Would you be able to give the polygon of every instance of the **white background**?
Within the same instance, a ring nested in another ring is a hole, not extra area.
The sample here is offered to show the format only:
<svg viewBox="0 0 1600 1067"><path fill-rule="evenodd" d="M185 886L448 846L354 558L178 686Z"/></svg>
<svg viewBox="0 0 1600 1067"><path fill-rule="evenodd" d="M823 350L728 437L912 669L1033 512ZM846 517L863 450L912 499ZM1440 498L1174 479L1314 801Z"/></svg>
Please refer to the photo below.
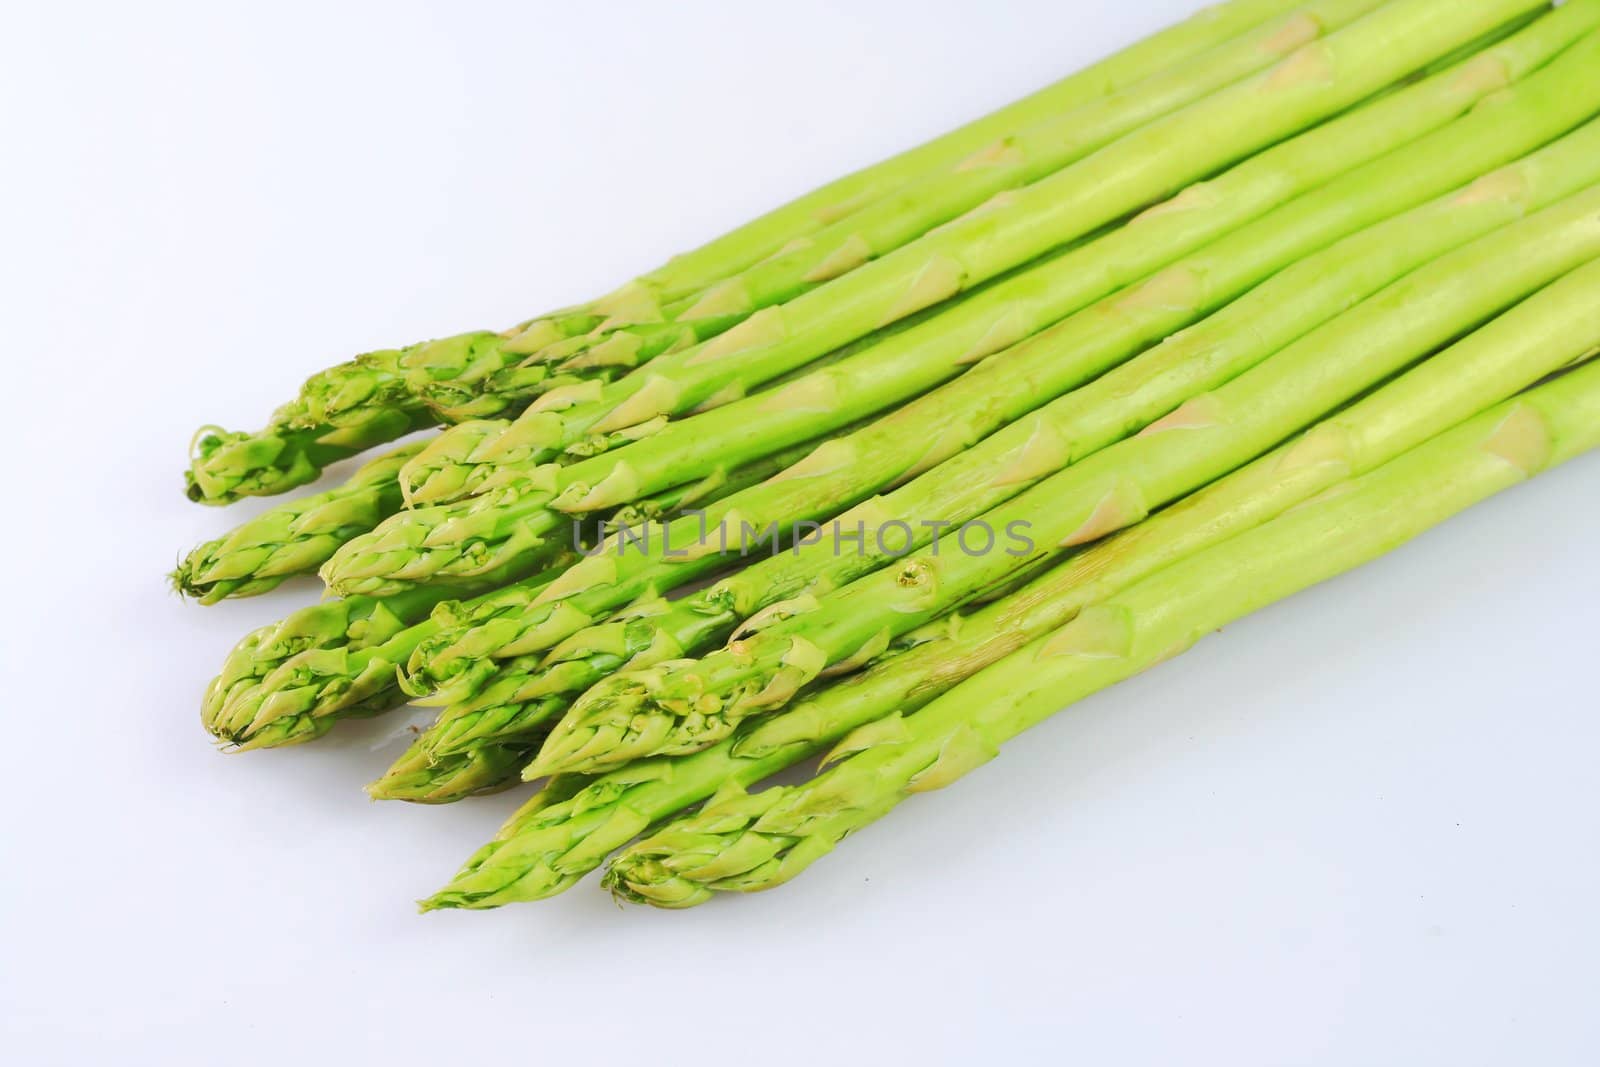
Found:
<svg viewBox="0 0 1600 1067"><path fill-rule="evenodd" d="M514 319L591 294L826 178L940 131L1186 13L1193 0L1010 2L173 4L10 2L0 34L0 305L4 305L4 735L0 878L0 1059L10 1063L638 1063L941 1062L974 1057L1096 1064L1593 1064L1600 1057L1596 662L1600 455L1483 506L1380 563L1235 626L1189 655L1049 722L957 788L915 800L781 891L676 914L618 909L591 881L556 901L481 914L414 915L411 900L435 888L517 802L507 795L436 810L368 803L359 789L397 750L405 713L300 749L227 758L211 750L196 720L197 694L237 635L315 596L312 585L206 610L177 601L162 579L179 552L265 504L216 511L185 504L178 484L188 433L203 421L250 428L307 373L356 351Z"/></svg>

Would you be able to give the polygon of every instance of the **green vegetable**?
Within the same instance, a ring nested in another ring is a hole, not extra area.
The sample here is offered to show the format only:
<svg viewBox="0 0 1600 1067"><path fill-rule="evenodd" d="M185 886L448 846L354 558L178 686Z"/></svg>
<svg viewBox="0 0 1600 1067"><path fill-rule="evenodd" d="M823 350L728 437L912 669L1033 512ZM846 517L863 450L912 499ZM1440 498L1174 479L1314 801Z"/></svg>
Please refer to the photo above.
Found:
<svg viewBox="0 0 1600 1067"><path fill-rule="evenodd" d="M424 447L420 442L400 447L364 465L346 483L325 492L279 505L240 525L232 531L189 552L171 576L175 588L207 605L229 597L255 596L274 588L291 576L314 573L341 545L402 509L399 470Z"/></svg>
<svg viewBox="0 0 1600 1067"><path fill-rule="evenodd" d="M504 745L438 746L440 731L431 727L400 757L384 777L367 787L374 799L402 799L439 804L511 785L532 753L528 744ZM610 524L627 525L631 533L614 537L649 536L644 526L700 503L708 503L759 482L788 465L811 447L807 445L768 457L725 474L720 472L704 481L648 499L627 516L615 515ZM423 643L450 627L462 611L495 611L508 597L524 602L549 587L546 582L520 583L473 602L441 605L430 620ZM519 702L515 713L529 730L539 722L551 724L570 706L567 700L553 699L538 703ZM425 697L431 690L414 685L401 670L398 676L399 687L417 697ZM441 703L437 698L417 700L420 704ZM495 691L509 698L509 693L502 685Z"/></svg>
<svg viewBox="0 0 1600 1067"><path fill-rule="evenodd" d="M497 437L508 424L503 420L476 420L458 424L441 434L402 468L400 482L408 507L436 506L453 502L518 481L509 472L477 460L478 450ZM799 372L774 379L758 389L757 394L781 389L803 375L847 361L875 345L883 343L901 333L917 329L936 315L933 309L897 322L831 353ZM625 430L573 443L563 458L566 462L619 450L646 434ZM981 290L952 302L951 307L982 297ZM1005 284L1005 278L992 284Z"/></svg>
<svg viewBox="0 0 1600 1067"><path fill-rule="evenodd" d="M202 725L233 752L305 742L322 735L339 720L380 714L403 702L396 669L438 624L426 615L435 605L461 595L454 587L437 585L382 598L360 596L318 605L246 637L228 658L220 675L209 685L202 707ZM558 550L552 553L552 569L528 581L533 587L556 578L568 556ZM353 633L360 634L359 640L347 640Z"/></svg>
<svg viewBox="0 0 1600 1067"><path fill-rule="evenodd" d="M245 636L228 655L218 675L208 685L202 704L202 721L210 732L227 716L227 709L254 700L264 680L297 655L314 650L343 650L348 654L385 643L403 631L426 620L436 605L452 599L452 591L443 585L410 590L389 598L357 597L324 601L291 613L287 618L260 628Z"/></svg>
<svg viewBox="0 0 1600 1067"><path fill-rule="evenodd" d="M315 480L326 466L435 423L435 417L407 384L406 361L441 359L470 360L472 352L495 341L494 335L474 332L405 349L371 352L316 374L303 385L298 397L275 412L266 429L255 433L231 432L208 426L197 433L191 448L191 466L186 476L188 498L205 504L226 504L247 496L278 494Z"/></svg>

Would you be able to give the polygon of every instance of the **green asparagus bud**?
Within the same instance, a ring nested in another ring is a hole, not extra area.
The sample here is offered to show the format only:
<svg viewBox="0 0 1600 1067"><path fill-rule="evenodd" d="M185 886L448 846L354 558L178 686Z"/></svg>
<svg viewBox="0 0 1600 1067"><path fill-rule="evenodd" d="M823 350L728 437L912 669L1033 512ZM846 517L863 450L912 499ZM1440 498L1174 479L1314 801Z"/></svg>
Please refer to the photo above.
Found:
<svg viewBox="0 0 1600 1067"><path fill-rule="evenodd" d="M228 432L208 426L196 435L187 479L189 498L198 502L223 505L246 496L276 494L316 480L323 467L437 422L434 414L406 383L414 364L469 360L475 348L496 342L493 334L465 334L403 349L372 352L314 375L302 387L299 398L277 410L267 428L257 433Z"/></svg>
<svg viewBox="0 0 1600 1067"><path fill-rule="evenodd" d="M225 598L253 596L269 591L291 576L314 573L340 546L402 509L403 502L398 479L401 468L424 447L421 442L398 448L363 466L344 484L326 492L278 506L188 553L171 577L178 591L208 605Z"/></svg>
<svg viewBox="0 0 1600 1067"><path fill-rule="evenodd" d="M247 637L228 659L220 676L211 683L203 703L202 722L208 731L233 752L305 742L321 736L339 720L374 715L404 703L396 669L436 624L425 616L436 604L459 597L460 590L440 585L381 598L355 597L324 603ZM553 569L530 580L530 586L553 580L568 557L557 550ZM359 632L359 642L339 639Z"/></svg>

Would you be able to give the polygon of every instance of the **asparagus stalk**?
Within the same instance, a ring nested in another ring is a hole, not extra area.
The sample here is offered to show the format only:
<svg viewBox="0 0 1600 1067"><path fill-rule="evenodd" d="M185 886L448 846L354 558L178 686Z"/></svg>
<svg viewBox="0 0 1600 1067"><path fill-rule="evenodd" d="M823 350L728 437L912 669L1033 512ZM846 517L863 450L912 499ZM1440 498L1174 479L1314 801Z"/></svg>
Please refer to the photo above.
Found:
<svg viewBox="0 0 1600 1067"><path fill-rule="evenodd" d="M469 360L476 349L495 342L494 334L469 333L400 350L374 351L316 374L303 385L298 398L276 410L266 429L255 433L230 432L214 427L202 428L191 445L191 468L186 472L187 494L192 501L222 505L249 496L278 494L315 480L325 466L435 423L435 417L407 384L407 362Z"/></svg>
<svg viewBox="0 0 1600 1067"><path fill-rule="evenodd" d="M950 529L1022 492L1028 485L1171 411L1192 396L1226 382L1427 260L1600 177L1600 122L1478 185L1526 183L1531 191L1524 200L1481 199L1467 189L1367 230L1292 266L1221 312L1076 393L1062 398L870 505L870 525L879 530L898 523L905 535L896 552L928 543L927 517L936 517ZM574 698L618 670L704 652L758 610L792 611L788 599L839 586L882 565L889 549L866 538L851 552L836 535L757 562L691 597L669 605L655 602L571 637L546 657L520 656L495 669L450 643L461 635L445 631L419 646L412 658L443 660L434 678L456 669L435 700L449 705L418 744L461 759L476 744L533 746L543 740L554 718L565 710L556 698ZM1409 196L1449 173L1437 145L1423 142L1419 159L1411 151L1390 159L1386 182L1366 182L1368 195ZM1206 278L1219 298L1229 295L1234 269L1245 286L1253 277L1249 241L1239 250L1231 239L1218 245L1217 254L1180 268L1189 276ZM1097 342L1121 341L1109 315L1091 308L1048 352L1060 364L1096 350ZM1163 307L1126 342L1134 350L1182 325L1181 313ZM1356 210L1337 184L1331 202ZM1123 302L1160 306L1136 293ZM1040 375L1030 370L1021 380L1036 385ZM1473 136L1467 142L1483 149L1488 141Z"/></svg>
<svg viewBox="0 0 1600 1067"><path fill-rule="evenodd" d="M397 587L395 572L460 581L486 562L503 563L509 559L508 536L532 545L543 531L560 525L556 507L578 510L619 504L635 494L688 476L730 454L754 454L815 434L821 425L877 410L958 372L964 364L1038 328L1030 317L1068 313L1116 288L1131 267L1133 278L1153 259L1158 266L1183 246L1150 242L1167 227L1137 233L1129 226L1126 241L1117 233L1022 279L977 297L950 313L817 375L804 377L762 399L699 415L618 451L562 467L543 467L460 506L415 509L346 546L323 568L324 579L340 593L379 592ZM1491 63L1478 68L1476 76L1502 77L1504 72ZM838 509L827 507L811 514L789 512L787 518L825 517ZM1206 237L1204 222L1195 226Z"/></svg>
<svg viewBox="0 0 1600 1067"><path fill-rule="evenodd" d="M772 255L788 243L844 217L930 170L947 166L994 139L1095 98L1113 93L1170 65L1179 63L1290 9L1297 0L1233 0L1167 30L949 134L816 190L648 273L614 293L585 305L526 322L507 338L484 332L464 334L404 349L369 353L311 378L260 434L204 429L197 437L187 478L191 500L223 504L244 496L282 492L315 479L322 467L435 421L421 394L452 408L457 418L479 417L502 408L482 405L484 382L524 398L541 384L546 368L513 366L505 359L609 323L648 321L662 301L681 300Z"/></svg>
<svg viewBox="0 0 1600 1067"><path fill-rule="evenodd" d="M653 321L580 336L546 348L539 357L565 371L587 372L608 367L633 368L666 351L689 346L717 335L762 308L781 303L903 245L1002 192L1034 182L1136 128L1264 68L1299 47L1368 13L1382 0L1323 0L1263 25L1108 96L1103 96L992 141L966 158L938 168L770 257L722 280Z"/></svg>
<svg viewBox="0 0 1600 1067"><path fill-rule="evenodd" d="M563 349L570 355L616 333L636 329L647 331L696 307L713 288L749 269L783 256L798 246L816 244L818 235L878 204L930 173L946 170L989 143L1125 90L1174 66L1180 66L1267 21L1279 18L1302 0L1252 0L1221 5L995 113L889 161L839 180L631 282L594 304L535 319L514 333L503 351L508 360L527 355L546 362ZM480 416L495 404L494 388L481 398ZM611 367L604 354L583 364L588 369ZM478 378L499 385L492 374Z"/></svg>
<svg viewBox="0 0 1600 1067"><path fill-rule="evenodd" d="M225 709L260 687L263 681L296 655L310 650L341 649L352 652L383 643L409 627L424 621L436 604L451 600L451 590L443 586L430 586L407 591L388 598L360 597L330 600L295 611L284 619L257 629L244 637L228 655L218 675L209 683L202 704L202 720L209 730L223 715Z"/></svg>
<svg viewBox="0 0 1600 1067"><path fill-rule="evenodd" d="M1453 430L1353 482L1344 492L1322 498L1153 575L973 677L912 715L889 715L845 738L831 755L835 765L805 785L742 794L731 788L695 815L671 825L620 854L607 873L606 884L626 900L681 908L703 902L716 892L766 889L787 881L912 793L941 788L998 755L999 746L1057 710L1168 659L1229 622L1376 558L1483 500L1600 445L1600 368L1588 367Z"/></svg>
<svg viewBox="0 0 1600 1067"><path fill-rule="evenodd" d="M519 782L518 772L528 756L523 746L484 744L442 760L420 739L408 748L381 777L365 787L374 800L397 800L425 804L442 804L505 790Z"/></svg>
<svg viewBox="0 0 1600 1067"><path fill-rule="evenodd" d="M1134 277L1160 264L1159 249L1189 250L1335 174L1418 136L1425 139L1392 160L1376 164L1317 196L1347 205L1384 188L1407 188L1405 178L1430 173L1441 162L1458 160L1487 169L1555 135L1581 114L1590 65L1600 60L1600 41L1591 39L1532 80L1431 139L1423 136L1501 84L1497 71L1517 80L1600 22L1600 4L1578 0L1511 40L1460 67L1280 145L1201 186L1097 246L1096 255L1121 264L1110 277ZM576 573L563 582L563 597L534 603L509 603L507 612L466 618L467 630L442 634L421 646L410 669L430 685L447 685L467 662L490 656L513 657L549 648L624 603L659 594L701 576L713 561L668 559L664 546L696 544L701 528L737 528L741 518L754 526L824 517L918 468L929 440L950 449L981 438L998 424L1024 414L1034 381L1009 371L1029 349L998 353L962 381L931 394L890 420L894 433L864 432L827 446L840 462L813 461L770 484L726 498L699 519L684 520L644 551L616 559L616 574ZM1010 406L988 391L1021 382L1026 399ZM1088 260L1081 256L1063 263L1062 279L1089 277ZM1462 146L1501 146L1504 154L1465 157ZM1441 189L1473 172L1440 171Z"/></svg>
<svg viewBox="0 0 1600 1067"><path fill-rule="evenodd" d="M482 442L493 439L509 424L504 420L485 419L459 423L437 436L401 470L400 483L408 507L434 506L458 501L499 486L484 477L494 473L493 466L477 463L474 457ZM903 332L916 329L945 308L929 310L900 321L825 356L813 366L819 369L838 365ZM647 434L626 429L613 434L596 436L570 445L562 459L568 462L617 450ZM758 392L781 389L813 368L808 366L805 371L779 377L761 387ZM980 297L975 292L953 302L955 306Z"/></svg>
<svg viewBox="0 0 1600 1067"><path fill-rule="evenodd" d="M736 381L747 387L793 369L882 325L934 304L1158 199L1186 182L1201 177L1329 117L1509 20L1544 6L1531 0L1492 0L1465 6L1437 0L1395 0L1354 24L1300 49L1268 72L1244 80L1145 126L1042 181L1005 195L897 250L785 303L763 309L712 340L653 360L648 369L585 392L545 395L507 431L516 447L544 460L588 433L616 431L712 403Z"/></svg>
<svg viewBox="0 0 1600 1067"><path fill-rule="evenodd" d="M1110 534L1244 462L1508 304L1600 254L1600 186L1577 195L1433 261L1228 383L1190 400L1134 437L1094 454L985 513L980 521L991 531L1025 529L1031 555L1054 553ZM779 708L820 671L938 615L1017 570L1021 560L1007 551L937 553L925 549L825 596L789 606L783 619L699 661L682 661L632 673L587 693L550 735L530 773L597 772L633 757L694 751L722 737L742 718ZM1497 198L1522 208L1555 173L1527 164L1488 176L1454 199L1462 211ZM1071 450L1064 442L1046 441L1047 451Z"/></svg>
<svg viewBox="0 0 1600 1067"><path fill-rule="evenodd" d="M439 907L484 908L554 896L570 886L643 829L714 795L727 799L774 773L807 759L852 731L898 712L907 715L1005 656L1161 569L1216 546L1377 468L1498 401L1521 382L1534 381L1580 354L1600 335L1600 318L1574 300L1539 330L1506 338L1497 379L1439 391L1439 371L1427 363L1378 395L1387 398L1329 418L1301 437L1149 519L1078 553L1021 589L969 616L932 625L912 647L882 657L865 670L812 690L797 705L771 717L745 724L731 737L689 757L637 760L588 783L568 799L538 796L510 819L493 841L477 852L450 884L423 904L424 910ZM1526 399L1565 405L1573 390L1600 391L1600 367L1590 367L1560 386L1539 387ZM1520 401L1476 419L1479 428L1502 425ZM1534 298L1549 305L1553 291Z"/></svg>
<svg viewBox="0 0 1600 1067"><path fill-rule="evenodd" d="M786 245L855 212L928 172L953 164L989 142L1100 97L1107 96L1292 10L1301 0L1234 0L1211 8L1018 101L925 144L826 185L636 279L615 292L577 311L609 321L649 321L664 304L689 298L776 253ZM550 341L544 318L533 320L517 347L531 354Z"/></svg>
<svg viewBox="0 0 1600 1067"><path fill-rule="evenodd" d="M413 590L383 598L361 596L328 602L247 637L232 653L209 687L202 705L202 724L232 752L307 742L321 736L339 720L380 714L404 702L395 670L438 624L425 614L437 604L460 595L455 588L444 586ZM552 544L551 569L526 580L530 587L555 579L571 557ZM366 624L375 620L374 634L358 642L340 641L340 633L351 633L347 621Z"/></svg>
<svg viewBox="0 0 1600 1067"><path fill-rule="evenodd" d="M358 534L368 532L386 518L401 510L403 503L399 480L400 469L423 449L422 441L397 448L364 465L346 483L325 492L279 505L238 526L223 537L197 547L183 559L171 577L177 591L208 605L225 598L254 596L273 589L291 576L314 573L339 547Z"/></svg>

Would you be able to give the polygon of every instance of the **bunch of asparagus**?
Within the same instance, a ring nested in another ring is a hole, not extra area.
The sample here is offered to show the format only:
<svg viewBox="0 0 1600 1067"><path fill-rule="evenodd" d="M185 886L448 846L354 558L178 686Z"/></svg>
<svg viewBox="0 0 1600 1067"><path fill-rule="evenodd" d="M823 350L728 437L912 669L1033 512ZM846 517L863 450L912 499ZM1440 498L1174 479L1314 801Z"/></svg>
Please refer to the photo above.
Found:
<svg viewBox="0 0 1600 1067"><path fill-rule="evenodd" d="M1600 201L1600 0L1231 0L959 130L802 197L597 299L516 324L358 357L315 375L258 433L201 431L187 479L190 497L213 504L312 482L327 465L431 427L361 467L345 484L271 509L187 556L173 580L207 605L318 571L333 596L246 636L205 691L203 725L233 751L311 741L340 722L415 702L440 708L435 721L367 791L376 798L442 803L543 778L544 784L424 907L481 908L555 895L616 854L603 881L619 898L675 908L785 881L910 793L942 786L997 755L1000 744L1069 703L1185 650L1210 629L1377 556L1481 499L1600 444ZM755 789L765 778L821 755L821 767L800 785Z"/></svg>

